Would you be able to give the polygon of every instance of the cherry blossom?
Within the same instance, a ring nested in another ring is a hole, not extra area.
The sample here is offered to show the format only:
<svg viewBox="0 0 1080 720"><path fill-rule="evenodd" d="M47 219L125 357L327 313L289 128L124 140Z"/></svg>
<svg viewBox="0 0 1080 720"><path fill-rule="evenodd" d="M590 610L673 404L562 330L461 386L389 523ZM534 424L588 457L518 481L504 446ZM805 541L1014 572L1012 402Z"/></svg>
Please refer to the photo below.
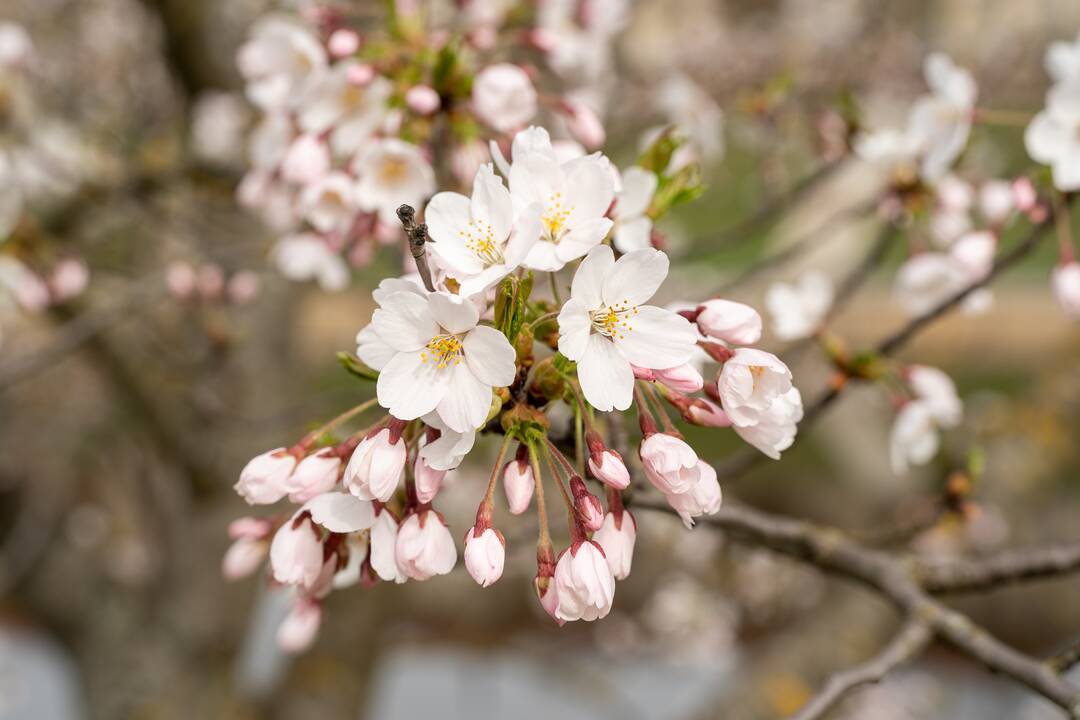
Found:
<svg viewBox="0 0 1080 720"><path fill-rule="evenodd" d="M1024 137L1025 145L1031 158L1038 162L1051 166L1054 184L1059 190L1068 192L1080 189L1080 77L1072 77L1053 86L1047 91L1045 108L1035 116L1027 127Z"/></svg>
<svg viewBox="0 0 1080 720"><path fill-rule="evenodd" d="M597 410L626 410L632 401L634 378L632 365L650 369L663 369L685 364L690 358L697 335L685 319L670 311L643 303L651 297L667 275L668 259L663 253L650 248L627 253L616 262L609 246L599 246L589 253L574 275L570 298L559 313L559 349L562 354L578 363L578 374L585 397Z"/></svg>
<svg viewBox="0 0 1080 720"><path fill-rule="evenodd" d="M615 592L615 579L600 544L586 540L572 546L563 552L555 568L554 585L557 601L553 616L564 621L586 620L591 621L603 618L610 612Z"/></svg>
<svg viewBox="0 0 1080 720"><path fill-rule="evenodd" d="M506 132L523 126L535 116L537 109L537 94L527 73L518 66L510 63L499 63L489 66L477 74L473 82L472 93L472 107L480 119L499 132Z"/></svg>
<svg viewBox="0 0 1080 720"><path fill-rule="evenodd" d="M768 289L765 298L765 303L772 317L773 331L778 339L786 341L797 340L811 336L820 329L832 304L833 298L833 288L831 280L821 272L809 271L790 284L780 282L772 284Z"/></svg>
<svg viewBox="0 0 1080 720"><path fill-rule="evenodd" d="M357 204L365 211L376 212L382 221L389 224L397 222L396 209L403 204L417 206L434 193L435 187L434 171L417 146L395 138L384 138L367 143L360 149L351 166L359 177L356 189Z"/></svg>
<svg viewBox="0 0 1080 720"><path fill-rule="evenodd" d="M1052 285L1055 297L1063 312L1068 316L1074 319L1080 319L1080 263L1073 261L1060 264L1054 268L1052 275Z"/></svg>
<svg viewBox="0 0 1080 720"><path fill-rule="evenodd" d="M484 422L490 409L492 388L508 386L515 375L513 348L502 334L490 327L478 325L479 313L474 305L442 293L432 293L425 298L410 292L396 292L387 297L372 317L372 327L379 338L394 350L394 354L382 369L377 385L379 402L400 420L412 420L434 411L449 428L458 432L473 430Z"/></svg>

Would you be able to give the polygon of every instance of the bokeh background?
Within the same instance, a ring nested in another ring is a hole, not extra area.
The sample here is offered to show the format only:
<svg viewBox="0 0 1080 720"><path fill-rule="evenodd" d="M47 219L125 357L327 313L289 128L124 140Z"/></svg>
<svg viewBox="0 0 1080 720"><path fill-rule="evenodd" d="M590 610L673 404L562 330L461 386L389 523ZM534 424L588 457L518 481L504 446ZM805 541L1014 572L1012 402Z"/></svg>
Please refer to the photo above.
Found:
<svg viewBox="0 0 1080 720"><path fill-rule="evenodd" d="M286 602L259 577L228 585L220 574L226 524L247 508L230 490L243 463L371 394L334 361L371 314L370 288L399 267L399 257L386 249L346 292L331 294L283 280L266 262L271 235L233 201L244 148L220 139L248 125L233 56L249 25L271 5L257 0L0 0L0 17L25 24L37 46L35 139L55 158L55 177L73 187L40 211L41 230L84 257L92 269L91 289L76 302L35 317L5 316L0 363L0 718L471 718L773 718L795 710L829 672L869 656L896 626L892 609L862 590L758 549L736 546L706 527L687 532L674 519L640 513L634 570L605 622L554 627L531 596L533 521L528 516L500 521L510 546L506 576L483 591L461 570L428 582L334 593L316 647L296 659L280 654L272 639ZM1073 37L1080 27L1080 5L1071 1L641 0L620 43L607 150L620 162L634 158L643 118L657 113L645 81L681 68L724 108L723 157L705 169L709 191L663 223L676 269L662 299L702 297L812 228L825 224L811 250L789 265L737 285L730 297L760 306L764 285L814 266L840 278L873 241L878 220L835 215L876 195L879 179L862 164L846 160L807 193L789 192L824 163L822 120L846 96L854 97L871 120L896 121L922 89L921 60L930 50L947 50L980 81L980 106L1035 111L1047 86L1041 55L1050 40ZM924 553L991 553L1004 546L1077 537L1080 457L1080 331L1057 311L1047 285L1054 249L1049 243L997 286L995 306L981 317L948 317L912 344L902 356L942 367L956 378L966 405L965 423L947 437L943 462L898 478L889 471L886 447L892 407L879 391L855 388L781 461L762 463L723 489L727 496L870 536L913 525L901 541ZM833 714L838 718L1055 718L1053 709L938 648L882 684L856 694ZM955 601L1000 638L1036 655L1051 655L1079 637L1080 580L1054 580ZM260 273L259 300L243 306L180 304L166 292L162 267L177 259ZM898 246L837 321L836 330L855 347L874 342L905 321L891 296L891 278L903 255ZM1002 178L1028 169L1020 128L978 128L962 164ZM986 459L967 513L925 522L953 469L976 446ZM495 448L485 448L458 470L441 504L454 528L465 527ZM826 383L828 369L813 348L782 348L805 395ZM691 432L706 459L720 461L739 447L735 439ZM716 240L764 205L776 222L748 224L734 242Z"/></svg>

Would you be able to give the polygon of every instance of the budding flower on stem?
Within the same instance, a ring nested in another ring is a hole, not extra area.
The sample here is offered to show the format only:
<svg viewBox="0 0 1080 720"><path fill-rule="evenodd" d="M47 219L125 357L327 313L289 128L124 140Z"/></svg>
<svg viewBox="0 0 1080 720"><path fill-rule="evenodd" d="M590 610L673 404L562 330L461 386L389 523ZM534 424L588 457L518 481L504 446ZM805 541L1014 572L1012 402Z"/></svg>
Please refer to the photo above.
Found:
<svg viewBox="0 0 1080 720"><path fill-rule="evenodd" d="M491 527L482 530L475 526L466 533L464 557L466 568L473 579L483 587L488 587L499 579L503 573L505 558L505 540L501 532Z"/></svg>
<svg viewBox="0 0 1080 720"><path fill-rule="evenodd" d="M385 502L392 497L403 477L407 458L407 449L400 436L407 423L394 419L388 427L373 431L357 446L346 467L343 480L346 488L354 495L363 499Z"/></svg>
<svg viewBox="0 0 1080 720"><path fill-rule="evenodd" d="M278 448L254 457L243 469L234 490L250 504L272 504L282 499L289 491L289 478L297 464L296 457L283 448Z"/></svg>
<svg viewBox="0 0 1080 720"><path fill-rule="evenodd" d="M313 643L318 633L322 620L322 611L320 601L307 597L301 597L294 604L289 613L278 629L276 637L278 647L285 652L295 654L307 650Z"/></svg>
<svg viewBox="0 0 1080 720"><path fill-rule="evenodd" d="M589 493L582 479L577 475L570 477L570 487L574 500L574 510L578 519L586 530L592 532L597 530L602 526L604 515L603 508L599 500L596 496Z"/></svg>
<svg viewBox="0 0 1080 720"><path fill-rule="evenodd" d="M621 498L617 490L609 488L607 494L610 511L605 515L602 527L594 533L593 540L603 548L606 559L615 579L622 580L630 575L633 551L637 532L636 521L632 514L623 508Z"/></svg>
<svg viewBox="0 0 1080 720"><path fill-rule="evenodd" d="M710 299L698 306L692 319L702 333L712 338L736 345L750 345L759 341L762 333L762 319L758 312L745 304L723 299Z"/></svg>
<svg viewBox="0 0 1080 720"><path fill-rule="evenodd" d="M517 515L521 514L528 508L536 487L536 482L531 465L528 460L528 450L525 444L520 444L515 459L506 463L503 472L503 484L508 505L511 513Z"/></svg>
<svg viewBox="0 0 1080 720"><path fill-rule="evenodd" d="M453 568L457 559L457 552L453 539L445 522L439 514L433 510L427 509L412 514L407 517L398 530L395 549L395 555L398 566L404 575L414 580L426 580L436 575L448 574Z"/></svg>
<svg viewBox="0 0 1080 720"><path fill-rule="evenodd" d="M613 488L621 490L629 486L630 482L629 472L621 456L617 451L607 448L599 436L595 431L590 430L586 434L585 438L589 450L588 467L593 476Z"/></svg>

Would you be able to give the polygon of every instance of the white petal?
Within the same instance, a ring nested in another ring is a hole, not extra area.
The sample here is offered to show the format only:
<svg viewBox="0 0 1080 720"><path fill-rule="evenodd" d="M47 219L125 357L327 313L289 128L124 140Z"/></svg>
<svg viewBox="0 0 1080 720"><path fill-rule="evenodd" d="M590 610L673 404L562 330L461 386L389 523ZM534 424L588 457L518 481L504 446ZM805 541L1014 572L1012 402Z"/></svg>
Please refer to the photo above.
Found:
<svg viewBox="0 0 1080 720"><path fill-rule="evenodd" d="M427 300L431 315L440 326L450 333L457 334L466 332L475 327L479 319L479 312L475 305L467 299L439 292L430 294Z"/></svg>
<svg viewBox="0 0 1080 720"><path fill-rule="evenodd" d="M1053 162L1056 156L1068 142L1067 129L1052 119L1046 111L1037 114L1026 128L1024 138L1026 148L1032 159L1045 164Z"/></svg>
<svg viewBox="0 0 1080 720"><path fill-rule="evenodd" d="M589 338L586 350L577 367L579 380L587 401L600 411L625 410L630 406L633 396L634 375L629 362L609 339L599 334L593 334Z"/></svg>
<svg viewBox="0 0 1080 720"><path fill-rule="evenodd" d="M303 506L310 511L314 522L335 533L357 532L371 527L375 518L372 503L342 492L329 492L316 497Z"/></svg>
<svg viewBox="0 0 1080 720"><path fill-rule="evenodd" d="M602 289L606 279L612 275L615 264L613 252L609 246L600 245L591 250L579 266L572 281L571 290L572 299L579 301L583 308L589 310L598 309L603 303Z"/></svg>
<svg viewBox="0 0 1080 720"><path fill-rule="evenodd" d="M562 168L566 178L563 191L564 196L573 207L571 221L586 220L604 216L614 199L614 183L607 162L596 155L592 155L573 160L565 164Z"/></svg>
<svg viewBox="0 0 1080 720"><path fill-rule="evenodd" d="M357 355L359 359L374 370L381 370L393 358L397 351L383 341L370 323L357 334Z"/></svg>
<svg viewBox="0 0 1080 720"><path fill-rule="evenodd" d="M472 218L476 221L490 223L493 235L498 241L509 236L513 218L513 208L510 194L500 179L496 177L491 164L486 164L481 166L474 180L470 209Z"/></svg>
<svg viewBox="0 0 1080 720"><path fill-rule="evenodd" d="M645 215L628 220L620 220L615 229L614 242L615 247L622 253L628 253L638 250L651 247L652 220Z"/></svg>
<svg viewBox="0 0 1080 720"><path fill-rule="evenodd" d="M446 394L450 372L439 371L434 363L423 361L421 350L408 353L398 353L381 371L377 384L377 395L380 404L396 417L403 420L415 419L433 410Z"/></svg>
<svg viewBox="0 0 1080 720"><path fill-rule="evenodd" d="M465 360L474 376L481 382L493 387L506 387L512 383L516 372L515 363L515 352L506 337L499 331L487 326L477 326L465 336L463 343Z"/></svg>
<svg viewBox="0 0 1080 720"><path fill-rule="evenodd" d="M556 252L556 245L550 241L540 240L533 245L526 256L525 265L532 269L540 271L556 271L562 268L565 262L560 259Z"/></svg>
<svg viewBox="0 0 1080 720"><path fill-rule="evenodd" d="M687 363L692 354L697 340L697 332L685 318L670 311L653 306L640 306L629 321L630 331L619 334L615 344L629 362L644 368L664 369Z"/></svg>
<svg viewBox="0 0 1080 720"><path fill-rule="evenodd" d="M556 246L556 254L563 264L584 255L602 242L607 236L613 226L613 221L605 217L597 217L582 223L577 223L564 235Z"/></svg>
<svg viewBox="0 0 1080 720"><path fill-rule="evenodd" d="M451 376L445 395L438 404L437 410L440 418L453 430L460 432L467 432L481 426L487 418L492 402L491 387L482 383L473 373L467 363L459 363L448 371Z"/></svg>
<svg viewBox="0 0 1080 720"><path fill-rule="evenodd" d="M607 279L603 288L603 301L608 305L623 303L631 305L639 305L651 298L667 276L669 265L668 257L663 252L650 248L623 255L616 263L612 273Z"/></svg>
<svg viewBox="0 0 1080 720"><path fill-rule="evenodd" d="M381 307L374 312L371 323L381 339L395 349L402 352L416 351L423 347L435 336L439 333L439 327L431 315L426 299L410 292L398 292L387 296L382 302Z"/></svg>
<svg viewBox="0 0 1080 720"><path fill-rule="evenodd" d="M591 330L591 320L588 312L577 298L572 298L565 303L558 316L559 335L558 346L560 352L570 360L579 361L586 351Z"/></svg>
<svg viewBox="0 0 1080 720"><path fill-rule="evenodd" d="M643 215L649 207L658 184L658 179L655 174L638 166L633 166L622 172L622 190L619 194L616 207L616 213L619 218L631 218Z"/></svg>

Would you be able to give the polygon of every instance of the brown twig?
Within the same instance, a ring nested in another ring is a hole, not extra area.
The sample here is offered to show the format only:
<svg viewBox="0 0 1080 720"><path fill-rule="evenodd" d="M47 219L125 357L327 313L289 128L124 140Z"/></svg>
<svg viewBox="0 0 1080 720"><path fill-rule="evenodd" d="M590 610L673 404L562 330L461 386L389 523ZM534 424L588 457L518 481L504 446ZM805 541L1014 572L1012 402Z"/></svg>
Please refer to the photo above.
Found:
<svg viewBox="0 0 1080 720"><path fill-rule="evenodd" d="M915 657L925 649L932 639L932 634L925 623L916 619L909 619L898 633L877 655L862 664L830 676L822 690L809 701L795 714L791 716L791 720L815 720L824 716L828 710L852 691L864 685L879 682L891 671Z"/></svg>

